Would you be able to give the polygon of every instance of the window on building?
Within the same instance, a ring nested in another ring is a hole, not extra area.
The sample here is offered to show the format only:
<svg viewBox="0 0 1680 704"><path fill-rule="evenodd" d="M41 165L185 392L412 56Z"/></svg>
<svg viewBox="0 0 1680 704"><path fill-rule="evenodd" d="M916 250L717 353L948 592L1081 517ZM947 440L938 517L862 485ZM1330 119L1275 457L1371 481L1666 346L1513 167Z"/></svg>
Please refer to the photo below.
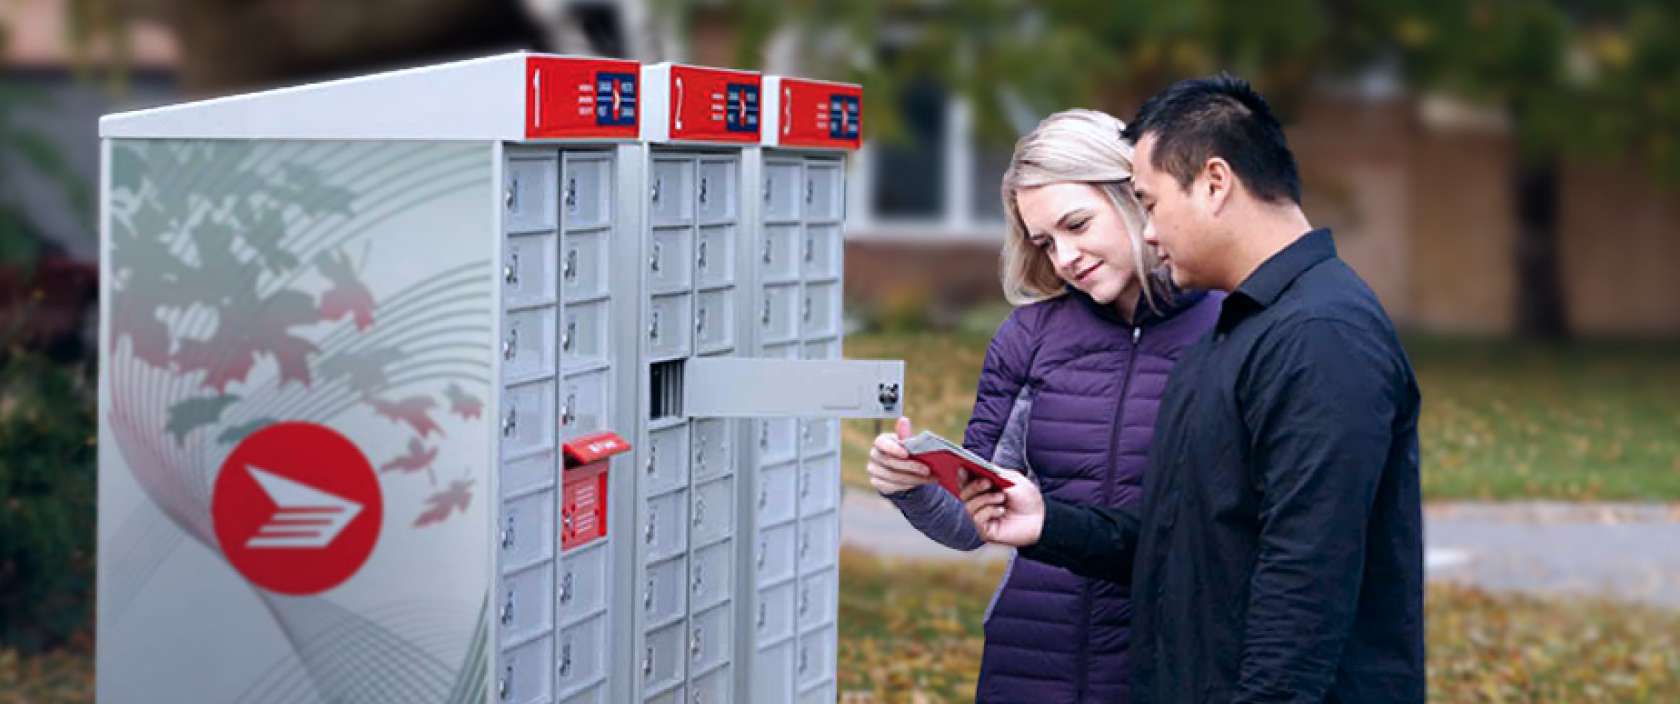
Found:
<svg viewBox="0 0 1680 704"><path fill-rule="evenodd" d="M945 90L929 79L911 83L902 99L903 139L879 144L872 158L872 180L871 209L877 218L937 219L943 216L946 191L946 160L945 149L949 127L949 108Z"/></svg>

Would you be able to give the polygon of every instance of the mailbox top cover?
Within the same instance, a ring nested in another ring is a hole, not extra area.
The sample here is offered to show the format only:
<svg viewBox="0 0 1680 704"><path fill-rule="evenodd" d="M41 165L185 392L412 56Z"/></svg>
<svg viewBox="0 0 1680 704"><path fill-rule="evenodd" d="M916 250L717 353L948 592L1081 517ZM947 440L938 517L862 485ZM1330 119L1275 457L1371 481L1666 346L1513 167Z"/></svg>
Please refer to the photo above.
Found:
<svg viewBox="0 0 1680 704"><path fill-rule="evenodd" d="M668 63L644 66L642 74L644 86L644 116L642 137L649 142L712 143L734 145L760 143L764 101L761 76L758 72Z"/></svg>
<svg viewBox="0 0 1680 704"><path fill-rule="evenodd" d="M525 136L530 139L575 138L636 139L639 135L639 122L643 103L639 89L640 65L635 61L611 59L589 59L531 54L526 61L525 99Z"/></svg>
<svg viewBox="0 0 1680 704"><path fill-rule="evenodd" d="M142 138L522 141L532 139L559 139L594 142L635 140L645 106L637 61L518 52L216 98L102 116L99 135L106 138Z"/></svg>
<svg viewBox="0 0 1680 704"><path fill-rule="evenodd" d="M769 112L765 121L764 145L770 146L855 150L861 146L862 90L861 85L777 76L770 76L765 78L765 90L769 95Z"/></svg>

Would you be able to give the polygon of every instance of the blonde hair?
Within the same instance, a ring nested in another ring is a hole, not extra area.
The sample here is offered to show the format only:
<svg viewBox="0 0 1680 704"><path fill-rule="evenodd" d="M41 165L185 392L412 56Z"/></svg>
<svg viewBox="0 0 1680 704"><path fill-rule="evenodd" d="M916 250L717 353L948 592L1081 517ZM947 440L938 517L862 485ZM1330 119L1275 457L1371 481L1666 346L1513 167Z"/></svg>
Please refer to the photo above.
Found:
<svg viewBox="0 0 1680 704"><path fill-rule="evenodd" d="M1051 114L1017 142L1012 159L1002 179L1001 196L1008 231L999 259L1004 296L1012 305L1025 305L1065 294L1065 284L1044 252L1031 244L1015 198L1020 190L1057 183L1076 182L1094 185L1112 202L1126 229L1131 246L1135 274L1141 282L1142 298L1152 308L1171 294L1165 279L1154 272L1159 264L1154 252L1141 241L1146 216L1131 186L1133 147L1120 136L1125 123L1110 115L1096 110L1074 109Z"/></svg>

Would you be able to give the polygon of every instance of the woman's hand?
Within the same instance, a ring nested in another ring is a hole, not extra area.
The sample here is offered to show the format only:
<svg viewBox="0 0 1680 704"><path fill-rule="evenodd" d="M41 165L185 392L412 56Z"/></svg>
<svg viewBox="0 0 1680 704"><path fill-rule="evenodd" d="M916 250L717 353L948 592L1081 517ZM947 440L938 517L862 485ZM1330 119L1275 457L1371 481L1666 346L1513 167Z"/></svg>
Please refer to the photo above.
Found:
<svg viewBox="0 0 1680 704"><path fill-rule="evenodd" d="M988 542L1018 547L1035 545L1041 537L1045 513L1045 506L1042 495L1037 486L1021 473L1009 470L999 470L999 476L1010 481L1013 485L1001 491L994 489L990 481L978 477L964 484L960 496L981 538Z"/></svg>
<svg viewBox="0 0 1680 704"><path fill-rule="evenodd" d="M908 418L900 417L896 425L896 433L883 433L877 437L870 452L867 467L870 483L883 495L899 494L934 481L932 474L925 464L911 459L901 441L911 436L911 424Z"/></svg>

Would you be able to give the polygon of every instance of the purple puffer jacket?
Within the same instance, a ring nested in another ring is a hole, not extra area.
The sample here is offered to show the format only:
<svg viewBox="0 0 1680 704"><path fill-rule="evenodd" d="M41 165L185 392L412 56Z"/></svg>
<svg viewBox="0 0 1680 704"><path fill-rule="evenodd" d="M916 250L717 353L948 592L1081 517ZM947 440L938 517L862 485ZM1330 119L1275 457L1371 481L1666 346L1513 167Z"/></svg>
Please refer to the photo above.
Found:
<svg viewBox="0 0 1680 704"><path fill-rule="evenodd" d="M1066 295L1016 309L994 335L983 365L973 413L963 440L966 448L1003 466L1027 470L1046 495L1068 502L1110 506L1134 506L1139 498L1157 411L1168 375L1182 350L1214 327L1222 294L1181 293L1158 314L1140 304L1137 326L1127 325L1109 306L1100 306L1082 293L1072 290ZM979 702L1126 702L1128 695L1131 605L1127 586L1079 577L1059 567L1013 558L985 619L985 645L976 698ZM933 484L889 497L912 524L933 539L956 549L973 550L982 544L957 499Z"/></svg>

